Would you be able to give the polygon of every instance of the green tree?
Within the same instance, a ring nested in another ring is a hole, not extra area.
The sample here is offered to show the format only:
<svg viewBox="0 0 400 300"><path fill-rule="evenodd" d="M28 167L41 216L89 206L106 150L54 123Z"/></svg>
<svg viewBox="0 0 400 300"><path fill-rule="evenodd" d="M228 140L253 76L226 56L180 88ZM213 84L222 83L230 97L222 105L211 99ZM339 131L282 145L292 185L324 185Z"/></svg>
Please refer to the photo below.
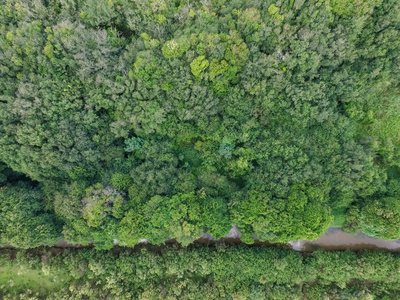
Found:
<svg viewBox="0 0 400 300"><path fill-rule="evenodd" d="M45 210L43 200L43 196L40 190L23 186L19 187L6 186L0 189L0 200L1 204L0 211L0 242L4 245L12 245L19 248L33 248L42 245L52 245L61 239L61 223L57 220L53 214Z"/></svg>

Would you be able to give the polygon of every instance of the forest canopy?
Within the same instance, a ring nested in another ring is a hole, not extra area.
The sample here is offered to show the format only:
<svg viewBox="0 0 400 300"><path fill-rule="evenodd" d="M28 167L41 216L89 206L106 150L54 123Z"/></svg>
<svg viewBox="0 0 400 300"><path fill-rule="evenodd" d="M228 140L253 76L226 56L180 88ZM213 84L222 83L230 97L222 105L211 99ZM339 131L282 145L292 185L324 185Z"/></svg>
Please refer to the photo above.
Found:
<svg viewBox="0 0 400 300"><path fill-rule="evenodd" d="M101 251L93 249L73 249L39 248L28 251L3 249L0 252L0 261L2 268L0 279L0 297L5 300L18 300L27 299L34 300L49 299L77 300L90 299L137 299L198 300L205 299L260 300L265 299L282 300L359 299L366 300L379 299L386 300L397 299L400 288L400 258L398 254L379 252L324 252L318 251L304 256L293 250L277 248L238 246L229 246L220 244L214 247L159 247L156 252L145 247L134 249L118 247L110 251Z"/></svg>
<svg viewBox="0 0 400 300"><path fill-rule="evenodd" d="M353 233L363 231L372 236L389 239L400 239L400 135L400 55L400 2L396 0L279 0L191 1L169 0L104 0L50 1L6 0L0 2L0 189L0 243L28 248L61 240L84 245L94 243L98 249L111 249L116 239L121 245L134 246L141 238L158 245L172 238L186 246L207 232L220 239L236 224L245 242L252 243L253 237L274 242L317 238L333 224Z"/></svg>

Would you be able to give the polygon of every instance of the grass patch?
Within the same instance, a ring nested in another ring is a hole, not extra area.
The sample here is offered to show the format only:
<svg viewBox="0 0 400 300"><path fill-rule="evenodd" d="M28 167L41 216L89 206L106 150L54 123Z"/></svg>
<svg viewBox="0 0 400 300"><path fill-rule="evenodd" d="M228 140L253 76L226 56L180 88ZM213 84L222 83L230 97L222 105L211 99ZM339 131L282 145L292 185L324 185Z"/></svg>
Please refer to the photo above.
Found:
<svg viewBox="0 0 400 300"><path fill-rule="evenodd" d="M338 209L334 209L332 212L333 217L334 217L333 221L330 225L330 227L341 227L345 224L346 220L346 208L342 208Z"/></svg>
<svg viewBox="0 0 400 300"><path fill-rule="evenodd" d="M400 144L400 90L396 88L380 98L374 98L374 101L369 101L365 108L365 116L364 120L360 125L359 131L361 136L376 136L378 139L379 147L378 152L391 162L393 162L392 159L400 154L399 148Z"/></svg>
<svg viewBox="0 0 400 300"><path fill-rule="evenodd" d="M22 265L20 266L8 266L0 268L0 289L2 292L6 292L17 295L21 292L26 292L24 291L30 290L34 293L47 294L53 291L58 290L69 281L69 277L64 274L51 274L47 275L40 269L28 269L26 265Z"/></svg>
<svg viewBox="0 0 400 300"><path fill-rule="evenodd" d="M390 139L397 147L400 143L400 95L396 95L388 98L388 103L385 105L377 105L374 114L375 118L375 122L368 127L367 130L370 130L373 134L379 136L382 140Z"/></svg>

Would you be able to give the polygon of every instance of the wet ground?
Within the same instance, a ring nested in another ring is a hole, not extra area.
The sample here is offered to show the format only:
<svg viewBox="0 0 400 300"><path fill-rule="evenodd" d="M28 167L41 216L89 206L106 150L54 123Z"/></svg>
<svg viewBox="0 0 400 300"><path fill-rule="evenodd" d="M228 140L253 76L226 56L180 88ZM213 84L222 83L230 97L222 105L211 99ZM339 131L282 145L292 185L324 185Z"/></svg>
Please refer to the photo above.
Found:
<svg viewBox="0 0 400 300"><path fill-rule="evenodd" d="M340 228L332 227L328 229L328 231L317 239L312 241L304 240L296 241L292 241L288 243L294 250L301 251L313 251L321 249L330 251L339 250L371 250L382 249L394 252L400 252L400 240L389 240L379 239L367 236L365 234L361 233L357 235L352 235L345 232Z"/></svg>

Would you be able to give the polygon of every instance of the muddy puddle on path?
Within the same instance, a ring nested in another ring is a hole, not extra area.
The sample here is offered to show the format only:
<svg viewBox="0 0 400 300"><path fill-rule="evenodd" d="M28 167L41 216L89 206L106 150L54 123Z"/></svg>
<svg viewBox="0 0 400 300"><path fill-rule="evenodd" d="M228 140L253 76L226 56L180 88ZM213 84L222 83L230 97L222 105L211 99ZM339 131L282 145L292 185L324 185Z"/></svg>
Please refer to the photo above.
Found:
<svg viewBox="0 0 400 300"><path fill-rule="evenodd" d="M351 235L338 228L333 227L328 229L328 231L317 239L312 241L305 240L297 241L292 241L288 243L294 250L310 252L317 250L325 250L329 251L340 250L351 250L355 251L360 250L374 250L381 249L393 252L400 252L400 240L389 240L379 239L367 236L365 234L361 233L357 235Z"/></svg>

